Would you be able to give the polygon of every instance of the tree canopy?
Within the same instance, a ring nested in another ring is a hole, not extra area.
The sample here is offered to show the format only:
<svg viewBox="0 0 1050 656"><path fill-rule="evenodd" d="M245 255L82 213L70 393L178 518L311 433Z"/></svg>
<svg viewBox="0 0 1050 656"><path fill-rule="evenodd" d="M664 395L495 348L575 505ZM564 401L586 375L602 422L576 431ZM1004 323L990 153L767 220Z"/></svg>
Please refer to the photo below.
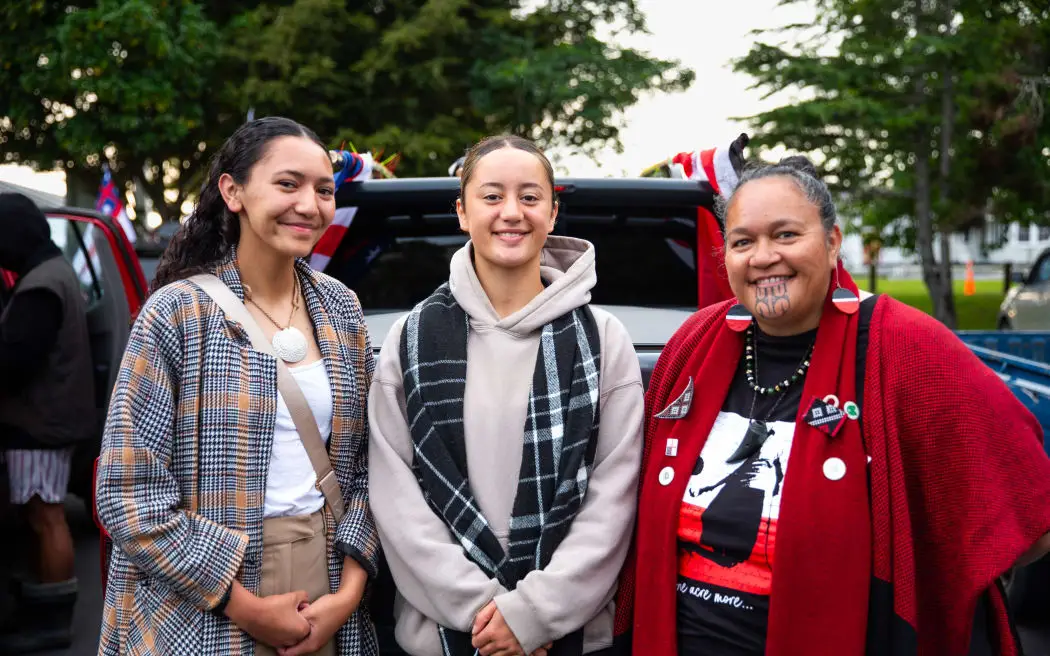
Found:
<svg viewBox="0 0 1050 656"><path fill-rule="evenodd" d="M973 227L982 229L989 217L996 221L1050 222L1050 121L1045 120L1045 106L1050 99L1050 8L1038 0L817 0L817 23L763 33L747 55L733 64L737 70L753 76L757 87L769 93L790 92L802 98L751 118L754 128L753 147L780 145L793 151L815 153L827 181L849 199L862 229L880 240L913 249L919 254L937 318L953 326L955 318L951 289L950 241L934 237ZM794 4L802 0L783 0L781 4Z"/></svg>
<svg viewBox="0 0 1050 656"><path fill-rule="evenodd" d="M483 135L506 131L536 138L543 146L566 146L589 153L606 146L618 147L622 112L644 93L685 89L694 75L675 61L664 61L616 44L606 35L646 30L635 0L553 0L528 9L521 0L288 0L267 2L167 0L97 0L92 2L13 0L0 7L0 145L5 161L26 163L45 169L62 166L72 175L98 181L101 164L109 164L119 185L140 182L166 219L178 218L182 202L197 190L207 157L253 110L255 116L286 115L308 125L335 147L345 139L358 148L402 154L399 175L445 175L449 163Z"/></svg>

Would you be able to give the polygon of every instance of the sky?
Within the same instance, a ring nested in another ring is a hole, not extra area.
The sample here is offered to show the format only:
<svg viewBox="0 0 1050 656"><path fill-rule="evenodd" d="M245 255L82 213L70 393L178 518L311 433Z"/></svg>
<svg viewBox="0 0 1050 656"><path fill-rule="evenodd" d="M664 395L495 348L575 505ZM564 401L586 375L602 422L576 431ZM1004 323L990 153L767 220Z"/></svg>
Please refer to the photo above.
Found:
<svg viewBox="0 0 1050 656"><path fill-rule="evenodd" d="M646 96L625 112L627 127L621 132L624 153L607 152L597 164L584 157L559 158L558 164L565 166L576 176L637 176L643 169L678 152L728 145L740 132L747 132L747 123L733 118L750 116L777 105L776 99L763 100L761 91L749 90L753 78L733 72L730 61L746 54L754 40L750 33L754 29L775 27L813 20L814 8L807 3L787 8L777 7L777 0L733 0L726 2L675 0L639 0L639 6L646 13L650 35L631 39L626 44L662 58L678 60L696 72L696 80L687 92Z"/></svg>
<svg viewBox="0 0 1050 656"><path fill-rule="evenodd" d="M577 176L636 176L645 168L678 152L727 145L741 132L747 132L747 124L733 117L745 117L775 106L775 100L763 100L759 91L748 89L752 78L732 72L730 61L747 53L752 42L751 30L812 20L813 8L806 3L788 8L777 8L777 0L734 0L725 3L704 0L637 0L647 17L650 35L630 37L622 42L661 58L678 60L696 72L696 82L684 93L648 95L625 111L626 128L620 133L624 151L621 155L609 150L600 154L596 163L587 157L550 153L560 171ZM26 167L0 166L0 179L55 194L65 195L65 182L63 173L35 173Z"/></svg>

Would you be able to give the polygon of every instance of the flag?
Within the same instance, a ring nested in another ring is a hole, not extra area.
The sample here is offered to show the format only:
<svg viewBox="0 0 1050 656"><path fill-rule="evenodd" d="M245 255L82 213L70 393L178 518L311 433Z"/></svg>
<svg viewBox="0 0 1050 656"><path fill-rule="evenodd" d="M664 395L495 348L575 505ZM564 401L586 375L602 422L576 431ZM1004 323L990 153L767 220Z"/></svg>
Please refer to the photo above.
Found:
<svg viewBox="0 0 1050 656"><path fill-rule="evenodd" d="M357 211L357 207L341 207L336 210L333 222L327 229L315 247L310 259L310 266L319 272L324 270L349 228ZM340 170L335 176L335 185L337 190L345 181L359 181L371 178L372 173L375 163L370 153L356 153L341 150L343 165Z"/></svg>
<svg viewBox="0 0 1050 656"><path fill-rule="evenodd" d="M79 248L74 255L71 264L78 278L85 288L94 288L96 280L101 271L101 265L95 240L97 229L95 224L89 223L84 230L82 236L83 248Z"/></svg>
<svg viewBox="0 0 1050 656"><path fill-rule="evenodd" d="M707 182L716 195L729 196L738 184L743 163L743 150L749 140L748 135L742 134L728 147L722 147L678 153L669 158L668 163L672 177ZM697 214L697 234L695 258L698 281L698 307L702 307L734 297L723 272L722 258L708 254L721 253L724 244L718 221L712 212L713 208L699 207ZM673 251L684 259L692 255L683 244L674 244L668 239Z"/></svg>
<svg viewBox="0 0 1050 656"><path fill-rule="evenodd" d="M98 194L95 209L99 212L116 220L122 227L129 241L134 244L136 240L136 234L133 226L127 216L118 190L113 180L108 166L103 166L103 175Z"/></svg>

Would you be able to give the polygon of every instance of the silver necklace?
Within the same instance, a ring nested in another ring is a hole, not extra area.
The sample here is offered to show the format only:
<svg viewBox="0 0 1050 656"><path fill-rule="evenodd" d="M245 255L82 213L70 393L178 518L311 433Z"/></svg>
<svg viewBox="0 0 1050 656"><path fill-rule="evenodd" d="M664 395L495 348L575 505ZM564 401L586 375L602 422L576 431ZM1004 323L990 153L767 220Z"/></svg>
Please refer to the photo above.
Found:
<svg viewBox="0 0 1050 656"><path fill-rule="evenodd" d="M298 280L293 271L293 278L294 282L292 306L286 326L282 326L264 309L253 301L250 288L244 284L245 299L256 307L278 329L271 341L275 354L286 363L293 364L299 363L306 357L308 350L308 341L302 332L291 323L299 306L300 289Z"/></svg>

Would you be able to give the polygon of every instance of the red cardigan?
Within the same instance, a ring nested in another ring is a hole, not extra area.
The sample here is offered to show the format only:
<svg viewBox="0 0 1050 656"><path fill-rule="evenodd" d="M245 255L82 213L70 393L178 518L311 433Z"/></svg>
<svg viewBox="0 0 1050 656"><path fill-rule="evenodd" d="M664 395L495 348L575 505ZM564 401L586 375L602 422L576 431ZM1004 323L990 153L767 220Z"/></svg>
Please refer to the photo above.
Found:
<svg viewBox="0 0 1050 656"><path fill-rule="evenodd" d="M1002 655L1016 654L1004 603L993 582L1050 528L1050 461L1043 449L1041 427L992 370L982 364L958 338L931 317L884 296L877 301L870 327L862 417L831 438L797 420L791 473L785 481L767 635L767 654L965 654L979 597L987 592L993 613L991 632ZM646 394L646 432L637 534L628 558L617 601L617 635L633 630L635 654L676 656L677 519L685 485L721 404L742 350L742 336L727 329L724 318L732 301L699 311L685 323L663 351ZM844 401L853 395L857 315L847 316L832 309L830 289L801 405L834 392ZM676 422L653 417L678 395L693 376L696 394L688 416ZM837 482L821 475L821 464L832 455L845 461L848 474ZM673 428L679 441L678 457L665 457L660 446ZM672 484L660 485L658 473L668 465L676 470ZM844 286L856 290L846 274Z"/></svg>

